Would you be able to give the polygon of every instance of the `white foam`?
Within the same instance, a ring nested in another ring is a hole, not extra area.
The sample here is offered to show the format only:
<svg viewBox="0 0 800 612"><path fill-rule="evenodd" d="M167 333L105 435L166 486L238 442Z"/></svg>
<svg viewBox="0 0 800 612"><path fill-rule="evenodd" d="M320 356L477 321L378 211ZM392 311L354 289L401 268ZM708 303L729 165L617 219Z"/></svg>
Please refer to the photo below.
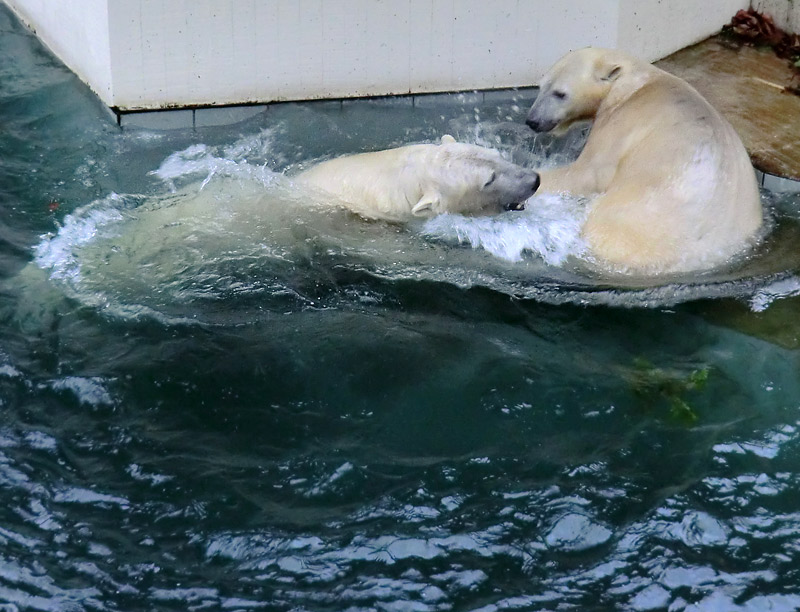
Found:
<svg viewBox="0 0 800 612"><path fill-rule="evenodd" d="M130 503L126 498L97 492L93 490L77 487L67 487L54 491L53 500L58 503L71 503L92 505L97 504L117 505L123 508L129 507Z"/></svg>
<svg viewBox="0 0 800 612"><path fill-rule="evenodd" d="M800 280L780 268L751 277L745 267L740 277L667 278L618 283L608 279L598 283L595 265L580 234L588 211L587 200L552 194L537 194L526 202L526 209L488 217L467 217L449 213L397 232L309 206L308 199L286 178L270 169L274 129L247 135L227 145L196 144L169 155L149 174L165 184L153 196L112 194L67 214L57 233L45 235L35 249L34 263L82 303L125 318L161 317L165 308L179 307L195 286L210 287L213 295L230 295L229 274L218 269L229 259L255 258L267 276L275 260L304 262L307 254L302 240L329 253L351 256L355 266L366 266L369 272L393 281L424 278L464 287L481 286L555 304L568 303L654 307L703 298L736 297L748 300L754 311L764 310L775 300L800 294ZM525 127L500 123L474 126L465 139L500 148L504 156L528 167L544 167L577 153L586 134L576 130L564 139L515 139L516 144L502 146L500 137ZM169 322L193 322L197 316L194 305L189 313L171 312ZM277 278L275 295L294 283ZM185 247L189 257L175 257L175 248ZM135 262L153 262L159 263L136 270ZM476 252L448 246L468 245ZM193 281L196 274L203 274L203 283ZM442 265L442 253L447 252L447 265ZM254 283L260 292L266 285Z"/></svg>
<svg viewBox="0 0 800 612"><path fill-rule="evenodd" d="M755 312L764 312L775 300L793 297L800 295L800 278L791 275L791 277L780 279L760 289L750 298L749 303L751 310Z"/></svg>
<svg viewBox="0 0 800 612"><path fill-rule="evenodd" d="M276 174L265 166L251 163L250 157L263 158L268 154L272 141L272 133L268 130L263 130L257 134L241 138L227 147L213 147L203 144L197 144L171 154L160 164L159 168L149 173L165 182L173 192L177 189L175 182L180 179L196 180L203 175L201 190L216 175L254 179L266 185L273 181Z"/></svg>
<svg viewBox="0 0 800 612"><path fill-rule="evenodd" d="M41 236L41 240L34 250L34 260L40 268L50 270L50 276L54 279L77 281L80 275L80 261L76 256L75 249L92 241L101 229L123 219L119 206L123 198L114 192L107 197L80 208L66 216L57 234L49 234Z"/></svg>
<svg viewBox="0 0 800 612"><path fill-rule="evenodd" d="M265 166L251 163L248 158L266 155L272 140L271 130L264 130L256 134L244 137L225 147L214 147L203 144L196 144L171 154L151 174L165 183L171 192L177 191L176 183L182 185L201 181L197 190L203 190L214 177L232 177L260 186L266 186L273 183L279 175ZM52 279L65 281L74 287L81 282L80 248L113 231L112 227L126 219L122 211L136 207L153 198L112 193L106 197L83 206L66 216L57 232L41 236L41 240L34 250L34 261L40 268L48 270Z"/></svg>
<svg viewBox="0 0 800 612"><path fill-rule="evenodd" d="M81 403L96 408L103 406L114 406L114 399L106 388L104 379L97 377L88 377L68 376L50 383L50 388L57 391L67 391L73 393L77 400Z"/></svg>
<svg viewBox="0 0 800 612"><path fill-rule="evenodd" d="M580 231L586 215L586 207L584 201L553 194L535 195L528 200L524 211L488 217L466 217L454 214L440 215L426 222L421 232L427 236L461 244L467 244L477 249L482 249L496 257L512 262L520 261L527 254L539 257L548 265L562 266L569 256L580 257L586 252L586 247L580 236Z"/></svg>

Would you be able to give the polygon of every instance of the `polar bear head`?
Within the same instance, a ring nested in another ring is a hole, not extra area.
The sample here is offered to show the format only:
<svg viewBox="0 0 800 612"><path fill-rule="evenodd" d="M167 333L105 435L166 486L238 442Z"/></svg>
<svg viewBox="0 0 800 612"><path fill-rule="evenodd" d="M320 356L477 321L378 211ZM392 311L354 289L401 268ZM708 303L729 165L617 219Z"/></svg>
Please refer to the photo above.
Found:
<svg viewBox="0 0 800 612"><path fill-rule="evenodd" d="M451 136L445 134L440 144L427 151L429 155L417 169L420 175L415 177L422 190L422 195L411 211L414 216L426 217L447 212L466 214L496 213L505 210L523 210L525 201L535 193L540 181L538 173L506 161L497 150L465 143L459 143Z"/></svg>
<svg viewBox="0 0 800 612"><path fill-rule="evenodd" d="M526 122L533 130L544 132L555 128L564 129L574 121L594 118L601 103L605 100L614 84L629 71L636 60L620 51L595 48L586 48L570 52L554 64L541 80L539 93L528 114Z"/></svg>

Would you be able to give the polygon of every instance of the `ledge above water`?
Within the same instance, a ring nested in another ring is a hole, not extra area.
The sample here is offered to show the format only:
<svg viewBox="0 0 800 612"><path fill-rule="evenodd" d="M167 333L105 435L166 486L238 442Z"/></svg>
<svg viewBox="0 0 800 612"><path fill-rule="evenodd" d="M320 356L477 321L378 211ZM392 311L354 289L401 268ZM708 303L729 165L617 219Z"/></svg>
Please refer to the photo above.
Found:
<svg viewBox="0 0 800 612"><path fill-rule="evenodd" d="M138 128L154 130L185 129L229 125L245 121L269 110L275 104L284 104L278 103L205 107L150 111L115 111L118 124L124 128ZM398 106L415 107L437 105L449 105L463 106L478 105L493 101L499 104L514 104L529 105L536 96L537 87L521 87L478 91L438 93L395 96L378 96L366 98L349 98L330 100L299 100L295 102L342 109L365 104L378 104L386 106Z"/></svg>

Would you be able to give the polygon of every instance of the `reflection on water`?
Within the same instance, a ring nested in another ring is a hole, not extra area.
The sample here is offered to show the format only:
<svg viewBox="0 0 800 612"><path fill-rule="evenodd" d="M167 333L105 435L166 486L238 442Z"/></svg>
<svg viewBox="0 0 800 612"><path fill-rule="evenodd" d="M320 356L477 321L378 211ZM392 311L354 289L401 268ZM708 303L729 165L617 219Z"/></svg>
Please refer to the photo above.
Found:
<svg viewBox="0 0 800 612"><path fill-rule="evenodd" d="M366 221L298 194L290 178L302 165L337 154L437 139L443 133L498 148L519 164L553 163L574 156L584 135L578 130L563 140L532 137L522 121L528 99L486 102L465 96L409 107L375 102L339 106L283 105L236 127L166 132L116 129L91 95L0 7L0 329L0 609L17 610L658 610L798 610L800 447L796 222L800 199L764 194L775 229L751 257L700 277L648 280L601 277L586 257L578 238L583 202L541 196L523 213L471 219L452 215L405 227Z"/></svg>

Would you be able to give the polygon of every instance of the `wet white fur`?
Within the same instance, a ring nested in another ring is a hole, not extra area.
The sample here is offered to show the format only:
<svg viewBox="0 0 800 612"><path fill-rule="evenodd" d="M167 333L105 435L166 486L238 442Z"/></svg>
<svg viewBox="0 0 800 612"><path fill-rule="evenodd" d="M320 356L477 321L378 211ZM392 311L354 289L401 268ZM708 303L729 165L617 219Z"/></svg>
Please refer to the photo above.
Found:
<svg viewBox="0 0 800 612"><path fill-rule="evenodd" d="M584 49L570 53L557 62L542 80L540 92L529 113L528 122L535 129L545 130L563 127L578 119L594 119L587 143L575 163L542 173L542 192L562 192L590 198L590 208L582 232L590 250L602 265L617 271L647 274L696 271L716 267L747 247L762 225L762 211L754 171L743 145L731 125L685 81L619 51L599 49Z"/></svg>
<svg viewBox="0 0 800 612"><path fill-rule="evenodd" d="M440 144L417 144L381 151L346 156L323 162L296 176L294 180L297 184L310 187L367 218L401 222L417 217L429 217L446 212L468 214L485 214L501 212L507 205L522 202L533 194L538 184L538 175L533 171L508 162L496 150L458 142L446 135Z"/></svg>

